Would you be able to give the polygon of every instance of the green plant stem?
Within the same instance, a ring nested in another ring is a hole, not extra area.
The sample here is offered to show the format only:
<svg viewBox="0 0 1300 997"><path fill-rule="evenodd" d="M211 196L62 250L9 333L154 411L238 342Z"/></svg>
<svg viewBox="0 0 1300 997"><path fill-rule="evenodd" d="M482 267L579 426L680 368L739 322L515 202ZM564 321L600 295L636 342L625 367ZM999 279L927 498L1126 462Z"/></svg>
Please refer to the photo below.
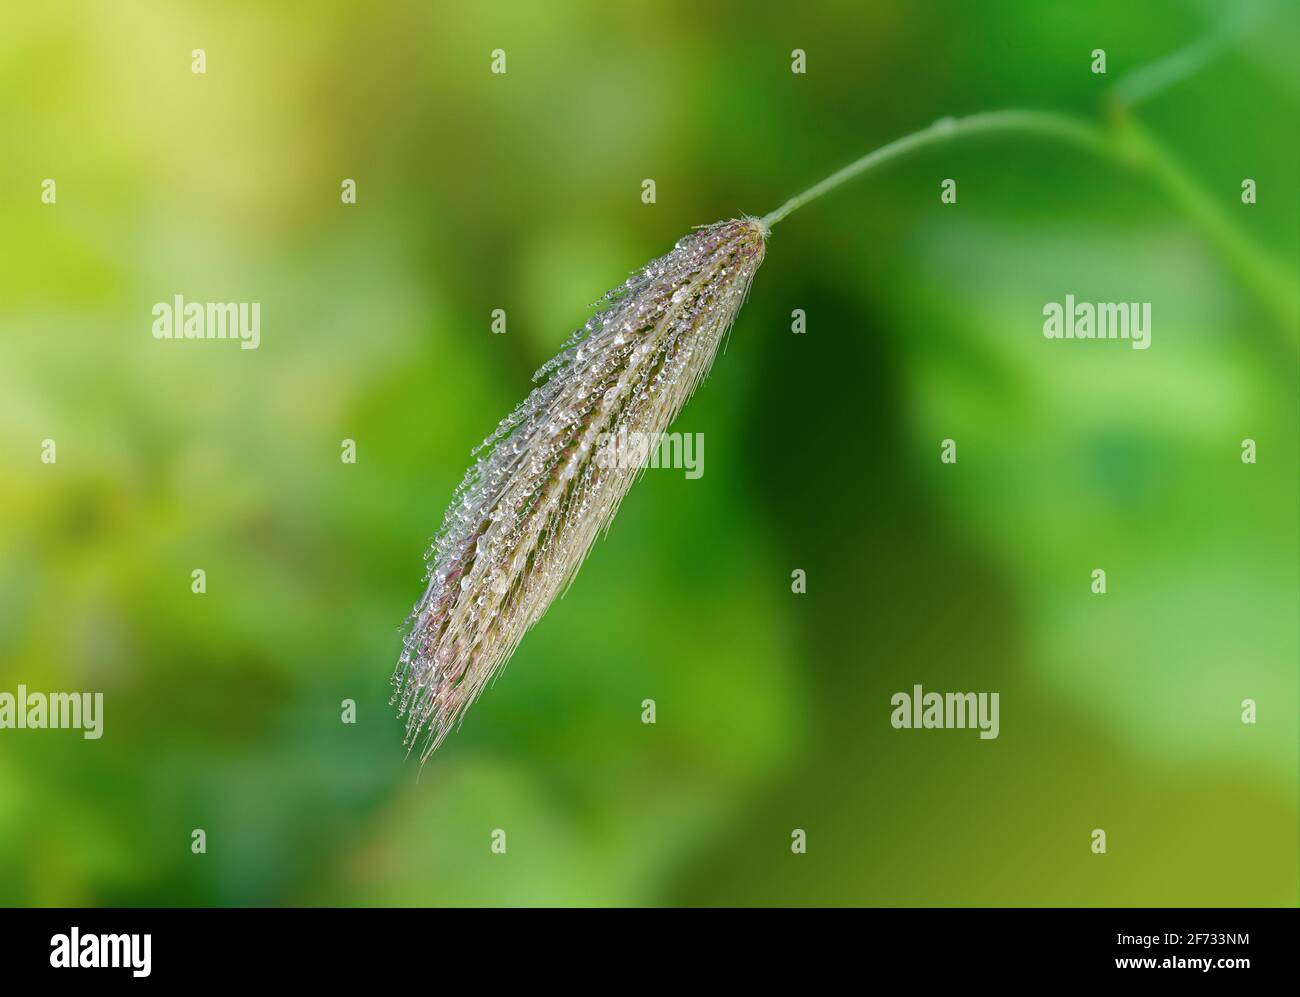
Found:
<svg viewBox="0 0 1300 997"><path fill-rule="evenodd" d="M1116 110L1113 127L1116 138L1116 148L1123 160L1151 178L1180 209L1223 260L1238 279L1280 322L1284 339L1293 347L1300 344L1300 289L1294 276L1255 243L1223 206L1223 199L1211 195L1171 153L1125 109ZM1235 187L1229 202L1240 208Z"/></svg>
<svg viewBox="0 0 1300 997"><path fill-rule="evenodd" d="M948 118L874 150L789 200L760 220L768 229L802 206L826 194L854 178L913 152L970 136L1018 133L1062 141L1146 174L1176 204L1254 297L1281 322L1281 337L1293 349L1300 345L1300 287L1290 274L1254 242L1223 208L1220 199L1207 192L1169 152L1149 134L1121 103L1115 103L1106 128L1063 113L1026 110L1010 110L981 113L957 119Z"/></svg>
<svg viewBox="0 0 1300 997"><path fill-rule="evenodd" d="M797 209L833 190L856 176L915 151L959 138L982 134L1019 133L1039 134L1058 139L1101 153L1105 153L1106 141L1100 129L1084 121L1060 113L1023 110L1007 110L981 113L957 119L945 118L924 129L894 141L866 155L789 200L760 220L769 229Z"/></svg>

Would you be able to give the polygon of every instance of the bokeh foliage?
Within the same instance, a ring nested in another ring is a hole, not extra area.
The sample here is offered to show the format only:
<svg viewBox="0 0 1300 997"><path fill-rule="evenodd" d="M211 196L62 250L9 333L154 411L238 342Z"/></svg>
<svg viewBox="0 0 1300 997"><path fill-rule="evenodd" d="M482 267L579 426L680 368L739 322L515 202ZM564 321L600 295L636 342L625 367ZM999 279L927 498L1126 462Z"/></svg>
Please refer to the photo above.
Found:
<svg viewBox="0 0 1300 997"><path fill-rule="evenodd" d="M1071 111L1102 123L1113 80L1202 36L1215 5L890 2L854 5L100 2L6 5L0 15L0 83L7 95L0 181L0 687L104 691L105 737L0 730L0 901L13 904L853 903L1292 904L1297 901L1299 536L1296 338L1149 175L1026 138L931 150L783 221L724 355L676 428L706 435L704 478L649 471L571 589L527 639L505 673L423 771L405 758L387 701L400 621L420 591L421 554L475 445L527 391L529 375L588 314L585 305L696 224L764 210L859 154L942 116L1017 105ZM1218 60L1138 109L1138 117L1259 250L1292 277L1300 270L1298 15L1281 4ZM1069 292L1087 300L1153 302L1153 348L1044 341L1041 307ZM261 349L152 340L149 308L172 297L262 302ZM889 695L913 687L1001 692L1002 737L890 729ZM958 205L938 203L942 178L959 179ZM1110 854L1089 854L1091 828L1107 829ZM358 205L339 204L341 178L358 180ZM488 853L493 827L508 829L508 855ZM1108 76L1087 72L1095 47L1108 49ZM488 333L492 308L508 310L508 335ZM958 440L959 464L939 465L944 437ZM808 830L809 854L790 855L793 827ZM58 180L58 205L39 203L42 178ZM1242 438L1259 441L1258 465L1239 462ZM341 699L358 701L359 724L339 723ZM1245 176L1258 180L1259 204L1239 204ZM1105 597L1088 592L1093 567L1110 575ZM189 853L193 827L207 829L208 855ZM808 571L808 594L789 594L793 567ZM791 309L807 311L809 334L790 335ZM1238 720L1245 697L1260 702L1257 726ZM358 464L339 463L341 439L358 441ZM508 52L506 76L487 72L493 48ZM208 571L208 594L190 594L192 568ZM58 441L58 464L38 462L43 438ZM807 76L788 69L794 47L808 51ZM657 700L658 724L639 723L644 697ZM644 177L657 180L658 203L640 203ZM207 75L189 72L196 47L207 51Z"/></svg>

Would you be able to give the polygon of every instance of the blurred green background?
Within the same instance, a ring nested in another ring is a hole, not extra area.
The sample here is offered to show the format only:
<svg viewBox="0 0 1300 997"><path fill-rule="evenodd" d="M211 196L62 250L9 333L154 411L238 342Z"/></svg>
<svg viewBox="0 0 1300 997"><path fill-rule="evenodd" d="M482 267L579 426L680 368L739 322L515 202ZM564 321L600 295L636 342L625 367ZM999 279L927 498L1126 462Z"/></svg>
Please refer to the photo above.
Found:
<svg viewBox="0 0 1300 997"><path fill-rule="evenodd" d="M989 138L927 151L804 209L780 224L725 354L674 428L706 435L704 478L648 471L578 578L427 767L406 759L388 698L401 621L421 590L422 553L475 446L528 390L531 373L589 313L586 305L695 225L771 208L848 160L940 117L1006 107L1057 108L1114 129L1108 93L1121 78L1211 32L1222 5L1105 3L639 4L140 2L6 5L0 15L0 83L6 96L0 190L0 689L103 691L105 735L0 730L0 901L9 904L1296 904L1300 621L1296 279L1300 264L1300 22L1295 4L1273 5L1219 57L1132 111L1181 180L1030 138ZM151 307L173 297L262 302L261 349L153 340ZM1045 341L1041 308L1070 292L1082 300L1152 302L1153 347ZM1000 692L1001 736L891 729L889 696L914 686ZM1270 300L1251 267L1282 275ZM1241 178L1258 181L1259 204L1240 203ZM959 203L941 205L939 183L956 177ZM957 440L958 464L939 463L941 439ZM341 179L357 180L358 204L340 204ZM1108 854L1090 853L1091 829L1107 830ZM1092 49L1107 49L1107 75L1089 72ZM508 831L507 855L489 852L492 829ZM489 333L494 308L508 311L508 334ZM792 569L808 571L807 595L790 593ZM807 831L808 854L791 854L791 829ZM1258 724L1240 722L1242 699L1258 701ZM58 464L39 462L44 438L57 440ZM191 854L191 829L206 829L207 854ZM207 594L190 593L192 569L207 570ZM1239 459L1245 437L1258 441L1258 465ZM641 724L642 699L657 700L657 724ZM357 464L340 462L342 439L357 440ZM1108 571L1108 594L1089 591L1096 567ZM45 177L57 180L57 205L40 203ZM794 308L806 310L808 334L790 334ZM807 74L790 72L792 49L807 51ZM507 51L507 74L488 71L495 48ZM642 179L657 181L657 204L641 203Z"/></svg>

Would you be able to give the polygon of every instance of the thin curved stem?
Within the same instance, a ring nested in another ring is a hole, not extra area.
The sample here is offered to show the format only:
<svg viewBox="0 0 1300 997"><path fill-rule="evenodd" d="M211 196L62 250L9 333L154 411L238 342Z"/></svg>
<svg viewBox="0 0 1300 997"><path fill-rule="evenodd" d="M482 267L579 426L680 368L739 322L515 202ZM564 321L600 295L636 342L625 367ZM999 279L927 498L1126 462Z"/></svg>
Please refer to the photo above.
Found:
<svg viewBox="0 0 1300 997"><path fill-rule="evenodd" d="M1250 239L1157 141L1138 126L1121 102L1116 101L1106 127L1063 113L1027 110L1008 110L980 113L957 119L947 118L876 149L789 200L760 220L767 230L794 211L853 178L910 153L964 136L1019 133L1046 137L1080 147L1146 175L1178 205L1207 240L1220 252L1237 276L1281 322L1281 340L1296 348L1300 326L1300 292L1293 277Z"/></svg>
<svg viewBox="0 0 1300 997"><path fill-rule="evenodd" d="M1132 166L1147 175L1186 216L1242 283L1279 320L1278 337L1294 350L1300 343L1300 291L1294 273L1259 246L1225 210L1219 198L1212 196L1172 154L1132 116L1121 111L1115 119L1117 146Z"/></svg>
<svg viewBox="0 0 1300 997"><path fill-rule="evenodd" d="M1006 110L980 113L957 119L945 118L920 131L908 135L871 152L789 200L760 220L768 229L800 207L818 198L857 176L883 164L917 150L961 137L981 134L1017 132L1044 135L1101 153L1106 151L1106 139L1098 128L1082 120L1060 113L1025 110Z"/></svg>

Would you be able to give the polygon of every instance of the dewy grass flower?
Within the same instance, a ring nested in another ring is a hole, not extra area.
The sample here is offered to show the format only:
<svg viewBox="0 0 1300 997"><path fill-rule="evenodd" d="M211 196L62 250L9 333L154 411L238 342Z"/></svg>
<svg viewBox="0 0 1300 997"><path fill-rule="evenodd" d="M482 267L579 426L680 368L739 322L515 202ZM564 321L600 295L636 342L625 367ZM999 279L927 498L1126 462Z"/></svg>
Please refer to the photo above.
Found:
<svg viewBox="0 0 1300 997"><path fill-rule="evenodd" d="M406 716L408 747L424 737L423 759L430 755L577 571L599 532L608 526L639 470L635 462L602 459L604 440L634 438L658 439L708 372L721 341L739 310L764 255L767 226L753 218L708 225L681 239L670 253L644 267L603 298L596 313L535 376L540 384L475 453L482 452L457 491L430 552L426 590L412 612L394 680L399 711Z"/></svg>

